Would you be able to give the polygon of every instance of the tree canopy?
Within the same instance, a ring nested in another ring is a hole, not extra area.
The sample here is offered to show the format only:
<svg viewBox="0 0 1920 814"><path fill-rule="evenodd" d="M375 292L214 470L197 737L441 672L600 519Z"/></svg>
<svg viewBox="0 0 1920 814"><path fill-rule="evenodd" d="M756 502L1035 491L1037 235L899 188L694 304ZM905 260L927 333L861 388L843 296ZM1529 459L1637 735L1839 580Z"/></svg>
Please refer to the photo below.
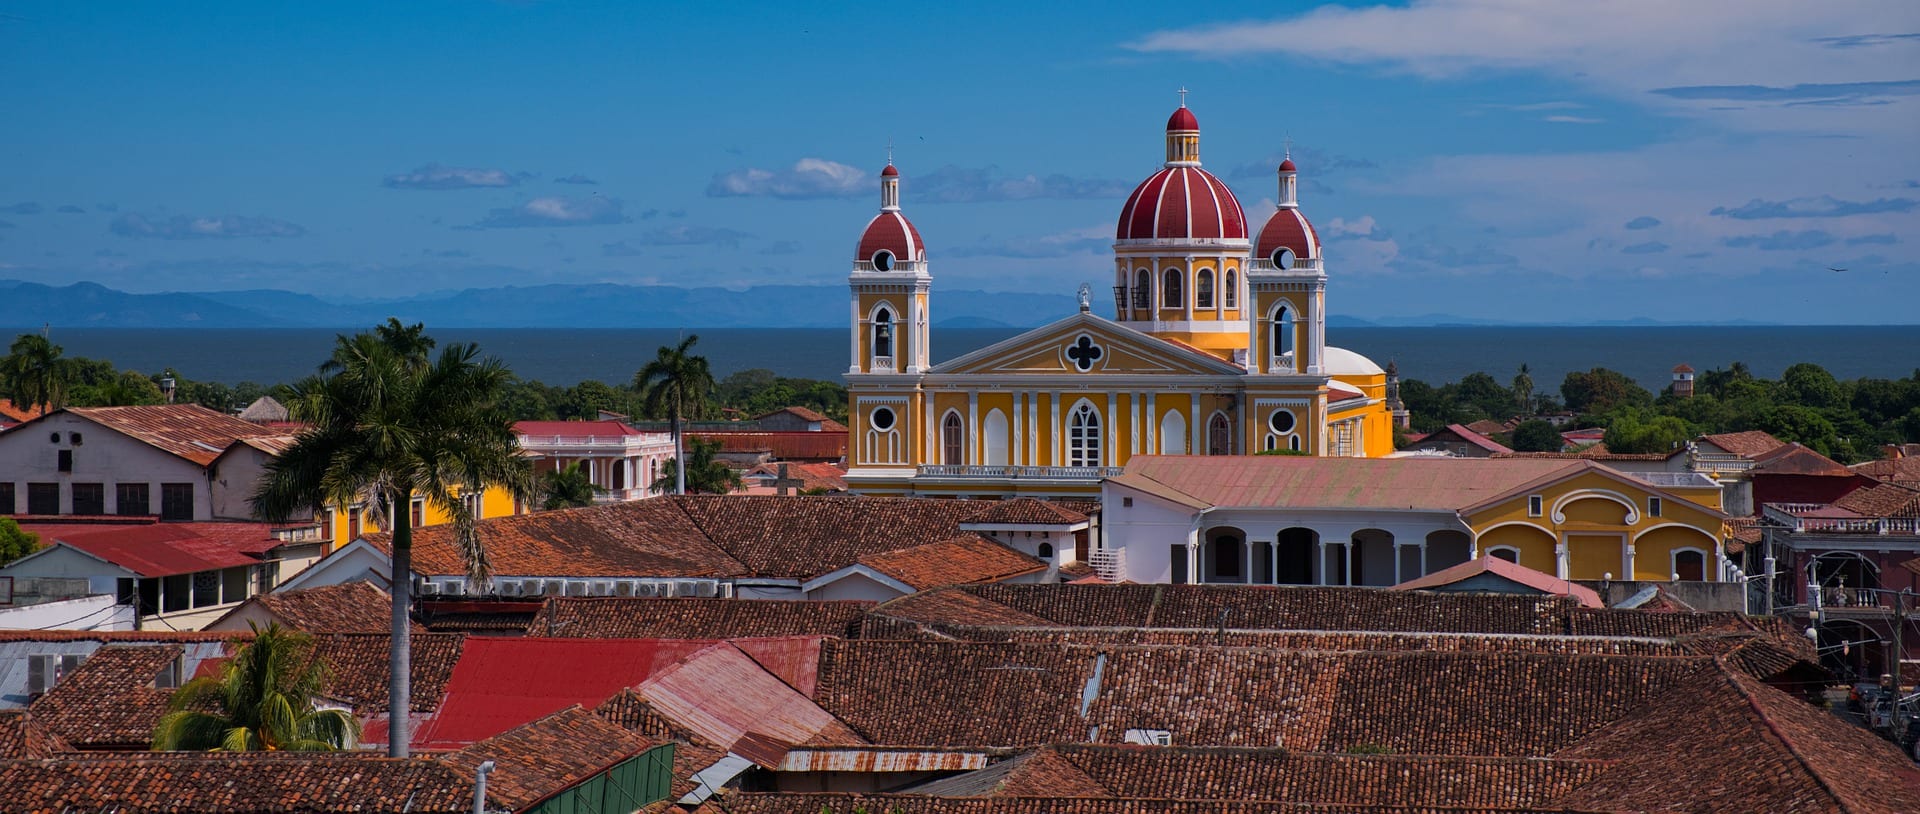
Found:
<svg viewBox="0 0 1920 814"><path fill-rule="evenodd" d="M40 545L39 535L22 529L11 517L0 517L0 566L4 566L39 549Z"/></svg>
<svg viewBox="0 0 1920 814"><path fill-rule="evenodd" d="M170 696L167 712L154 728L153 749L163 751L333 751L351 747L359 732L358 721L347 711L318 709L313 701L325 688L328 670L309 636L284 629L274 622L263 628L250 622L253 639L239 646L217 676L201 676L184 683Z"/></svg>

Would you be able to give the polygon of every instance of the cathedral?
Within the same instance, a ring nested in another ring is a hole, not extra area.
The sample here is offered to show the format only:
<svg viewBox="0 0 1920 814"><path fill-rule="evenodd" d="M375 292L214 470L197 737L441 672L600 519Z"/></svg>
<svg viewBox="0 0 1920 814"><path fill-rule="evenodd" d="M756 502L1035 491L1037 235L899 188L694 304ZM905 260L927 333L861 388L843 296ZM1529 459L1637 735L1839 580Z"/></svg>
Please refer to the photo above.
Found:
<svg viewBox="0 0 1920 814"><path fill-rule="evenodd" d="M1277 211L1253 234L1244 210L1225 183L1201 167L1198 119L1183 103L1167 121L1164 166L1139 184L1120 208L1113 246L1115 320L1092 314L1088 287L1081 288L1079 313L935 366L930 353L933 295L928 250L901 207L901 174L891 162L880 173L881 206L858 240L851 273L848 484L860 494L980 497L1098 497L1101 477L1117 474L1132 455L1242 455L1260 453L1377 457L1393 452L1392 427L1403 414L1391 374L1360 354L1325 344L1326 270L1320 240L1298 204L1296 166L1289 157L1277 166Z"/></svg>

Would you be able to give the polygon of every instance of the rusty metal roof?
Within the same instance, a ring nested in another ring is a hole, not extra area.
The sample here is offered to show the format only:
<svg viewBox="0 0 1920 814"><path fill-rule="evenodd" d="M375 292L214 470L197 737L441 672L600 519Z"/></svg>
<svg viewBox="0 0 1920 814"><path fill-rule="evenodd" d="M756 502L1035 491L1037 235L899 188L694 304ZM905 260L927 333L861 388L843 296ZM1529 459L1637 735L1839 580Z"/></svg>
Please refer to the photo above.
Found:
<svg viewBox="0 0 1920 814"><path fill-rule="evenodd" d="M64 411L79 416L179 457L207 467L238 439L285 435L284 431L257 424L194 404L166 404L137 406L68 408Z"/></svg>

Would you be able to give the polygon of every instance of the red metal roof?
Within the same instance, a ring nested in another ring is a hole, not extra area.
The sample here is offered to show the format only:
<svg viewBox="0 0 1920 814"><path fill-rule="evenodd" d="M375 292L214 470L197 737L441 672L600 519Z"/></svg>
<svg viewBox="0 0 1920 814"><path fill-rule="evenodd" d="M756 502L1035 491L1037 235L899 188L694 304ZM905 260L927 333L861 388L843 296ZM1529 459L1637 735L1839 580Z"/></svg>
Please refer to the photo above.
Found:
<svg viewBox="0 0 1920 814"><path fill-rule="evenodd" d="M598 420L594 421L518 421L512 427L517 435L539 437L610 437L643 435L644 433L623 422Z"/></svg>
<svg viewBox="0 0 1920 814"><path fill-rule="evenodd" d="M1297 208L1281 208L1271 216L1261 230L1255 248L1255 258L1269 259L1276 249L1283 247L1290 248L1299 259L1318 258L1320 246L1316 230Z"/></svg>
<svg viewBox="0 0 1920 814"><path fill-rule="evenodd" d="M1214 175L1197 166L1164 167L1137 186L1123 208L1116 230L1116 239L1246 239L1247 233L1244 212L1231 190Z"/></svg>
<svg viewBox="0 0 1920 814"><path fill-rule="evenodd" d="M469 637L447 685L444 701L435 715L415 732L414 746L423 749L459 748L577 704L593 708L624 688L632 687L721 640L599 639L553 639Z"/></svg>
<svg viewBox="0 0 1920 814"><path fill-rule="evenodd" d="M692 730L696 734L766 767L777 766L789 748L806 743L865 744L866 740L735 644L723 642L706 648L662 670L635 688L637 693L658 712ZM817 657L818 639L812 640Z"/></svg>
<svg viewBox="0 0 1920 814"><path fill-rule="evenodd" d="M916 228L904 215L896 211L884 211L875 215L863 232L856 250L855 261L870 261L878 251L885 250L890 251L897 261L919 261L924 259L924 244Z"/></svg>
<svg viewBox="0 0 1920 814"><path fill-rule="evenodd" d="M271 536L270 525L255 523L166 523L158 524L113 526L83 525L64 530L52 525L38 525L33 528L49 544L57 542L127 569L142 577L160 577L257 564L262 554L281 544Z"/></svg>
<svg viewBox="0 0 1920 814"><path fill-rule="evenodd" d="M1182 105L1170 116L1167 125L1167 131L1197 131L1199 127L1196 118L1189 108Z"/></svg>

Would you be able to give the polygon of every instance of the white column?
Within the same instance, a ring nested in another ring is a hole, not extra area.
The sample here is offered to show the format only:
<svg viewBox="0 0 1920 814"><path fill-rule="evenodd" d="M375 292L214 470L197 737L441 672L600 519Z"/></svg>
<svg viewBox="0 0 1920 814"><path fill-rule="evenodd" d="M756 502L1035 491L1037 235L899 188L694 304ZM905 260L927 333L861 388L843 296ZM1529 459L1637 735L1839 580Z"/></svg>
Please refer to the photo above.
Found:
<svg viewBox="0 0 1920 814"><path fill-rule="evenodd" d="M1555 545L1557 577L1564 580L1568 578L1569 570L1569 556L1568 547L1565 541L1561 540Z"/></svg>
<svg viewBox="0 0 1920 814"><path fill-rule="evenodd" d="M907 296L909 304L904 336L896 336L896 358L900 360L897 366L905 368L906 372L915 373L919 372L917 359L920 318L920 299L910 291ZM904 353L900 352L900 344L910 344Z"/></svg>
<svg viewBox="0 0 1920 814"><path fill-rule="evenodd" d="M1129 414L1131 423L1130 442L1130 452L1134 455L1140 454L1142 441L1141 428L1141 419L1142 401L1138 393L1130 393L1129 398Z"/></svg>
<svg viewBox="0 0 1920 814"><path fill-rule="evenodd" d="M1161 450L1157 438L1158 423L1156 403L1156 394L1149 392L1146 396L1146 406L1145 425L1147 454L1156 454Z"/></svg>
<svg viewBox="0 0 1920 814"><path fill-rule="evenodd" d="M1102 429L1105 436L1103 440L1108 451L1105 457L1104 464L1109 466L1118 465L1119 458L1118 431L1120 425L1117 403L1117 394L1109 391L1106 415L1103 419Z"/></svg>
<svg viewBox="0 0 1920 814"><path fill-rule="evenodd" d="M934 429L937 424L933 394L922 391L921 396L924 406L923 410L925 421L921 427L922 441L922 452L917 462L922 464L939 460L937 443L939 439Z"/></svg>
<svg viewBox="0 0 1920 814"><path fill-rule="evenodd" d="M853 294L850 309L851 338L850 347L850 365L849 372L858 373L861 369L860 346L861 335L863 328L858 296L857 292Z"/></svg>
<svg viewBox="0 0 1920 814"><path fill-rule="evenodd" d="M976 452L980 444L980 428L978 412L978 391L968 391L967 435L963 442L962 459L969 464L979 464L982 458Z"/></svg>
<svg viewBox="0 0 1920 814"><path fill-rule="evenodd" d="M1427 543L1424 539L1419 543L1420 559L1420 573L1416 576L1423 577L1429 573L1427 559L1428 547Z"/></svg>
<svg viewBox="0 0 1920 814"><path fill-rule="evenodd" d="M1205 454L1204 437L1206 420L1201 414L1201 397L1198 392L1190 393L1190 413L1188 454L1195 455Z"/></svg>
<svg viewBox="0 0 1920 814"><path fill-rule="evenodd" d="M1053 435L1048 465L1057 466L1063 465L1064 459L1063 452L1066 432L1061 422L1060 391L1051 391L1049 394L1052 431Z"/></svg>
<svg viewBox="0 0 1920 814"><path fill-rule="evenodd" d="M1318 573L1314 575L1316 585L1328 585L1328 568L1327 559L1329 544L1327 540L1321 538L1315 542L1318 549Z"/></svg>
<svg viewBox="0 0 1920 814"><path fill-rule="evenodd" d="M1356 541L1349 539L1344 547L1345 549L1345 567L1344 580L1343 584L1350 586L1355 585L1354 576L1353 557L1356 546Z"/></svg>
<svg viewBox="0 0 1920 814"><path fill-rule="evenodd" d="M1252 550L1253 544L1250 539L1242 539L1242 546L1243 567L1241 571L1243 581L1247 584L1254 584L1252 568ZM1218 298L1218 292L1216 292L1216 301Z"/></svg>
<svg viewBox="0 0 1920 814"><path fill-rule="evenodd" d="M1621 579L1630 581L1635 579L1636 557L1636 547L1629 542L1625 547L1624 573L1622 574Z"/></svg>
<svg viewBox="0 0 1920 814"><path fill-rule="evenodd" d="M1402 544L1396 539L1393 543L1391 551L1393 556L1394 564L1394 584L1397 585L1405 581L1403 574L1402 559Z"/></svg>
<svg viewBox="0 0 1920 814"><path fill-rule="evenodd" d="M1026 457L1025 444L1025 420L1024 393L1014 390L1011 394L1012 399L1011 430L1011 444L1012 448L1009 453L1009 463L1016 466L1023 465Z"/></svg>
<svg viewBox="0 0 1920 814"><path fill-rule="evenodd" d="M1039 432L1038 428L1039 414L1037 398L1038 398L1038 391L1028 391L1028 408L1028 465L1039 465L1040 461L1039 450Z"/></svg>

